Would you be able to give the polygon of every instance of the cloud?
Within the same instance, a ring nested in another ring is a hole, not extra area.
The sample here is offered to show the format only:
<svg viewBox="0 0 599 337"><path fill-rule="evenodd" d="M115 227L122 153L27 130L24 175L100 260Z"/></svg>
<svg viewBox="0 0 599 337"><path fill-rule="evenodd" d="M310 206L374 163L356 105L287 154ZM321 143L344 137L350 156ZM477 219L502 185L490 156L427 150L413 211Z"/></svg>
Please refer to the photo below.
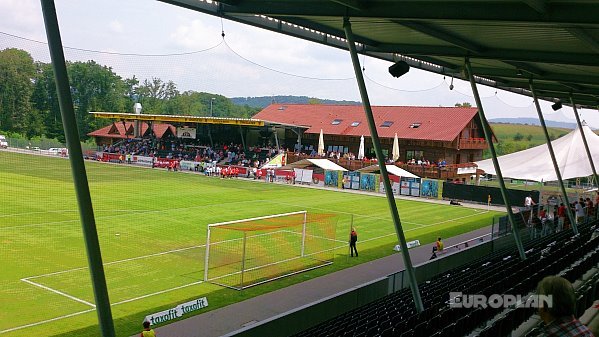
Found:
<svg viewBox="0 0 599 337"><path fill-rule="evenodd" d="M185 24L181 24L175 28L175 30L170 35L172 42L177 45L191 51L204 49L215 45L219 43L221 39L219 30L213 25L207 25L202 21L197 19Z"/></svg>
<svg viewBox="0 0 599 337"><path fill-rule="evenodd" d="M41 26L43 30L43 21L41 7L39 1L31 0L2 0L0 3L0 31L9 32L16 35L38 40L46 40L44 31L39 29Z"/></svg>

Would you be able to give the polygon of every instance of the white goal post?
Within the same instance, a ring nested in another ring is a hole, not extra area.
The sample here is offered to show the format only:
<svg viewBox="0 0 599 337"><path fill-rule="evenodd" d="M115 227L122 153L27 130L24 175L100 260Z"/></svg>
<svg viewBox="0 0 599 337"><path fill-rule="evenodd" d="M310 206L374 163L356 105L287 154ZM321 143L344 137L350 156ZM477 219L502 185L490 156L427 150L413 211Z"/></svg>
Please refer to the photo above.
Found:
<svg viewBox="0 0 599 337"><path fill-rule="evenodd" d="M310 214L306 211L293 212L238 220L209 224L207 228L206 248L204 262L204 281L213 283L239 290L276 279L327 265L332 263L335 239L336 217L330 214Z"/></svg>

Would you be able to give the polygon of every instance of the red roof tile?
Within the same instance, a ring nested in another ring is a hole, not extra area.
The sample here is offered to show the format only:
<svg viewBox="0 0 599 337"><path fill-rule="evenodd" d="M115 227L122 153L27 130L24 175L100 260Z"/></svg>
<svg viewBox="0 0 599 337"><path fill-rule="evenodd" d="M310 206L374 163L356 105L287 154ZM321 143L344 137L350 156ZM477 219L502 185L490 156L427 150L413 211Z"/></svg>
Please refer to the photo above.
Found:
<svg viewBox="0 0 599 337"><path fill-rule="evenodd" d="M405 106L373 106L372 108L379 138L393 138L396 132L399 138L446 141L453 141L470 121L477 115L477 107L427 107ZM320 105L298 104L272 104L256 114L253 118L271 122L310 126L306 133L320 133L321 128L324 134L335 135L362 136L369 136L370 133L362 105ZM386 121L394 122L390 127L380 127ZM330 124L336 119L343 120L337 125ZM409 127L414 123L420 123L420 127L414 128ZM359 122L358 126L350 126L354 122Z"/></svg>

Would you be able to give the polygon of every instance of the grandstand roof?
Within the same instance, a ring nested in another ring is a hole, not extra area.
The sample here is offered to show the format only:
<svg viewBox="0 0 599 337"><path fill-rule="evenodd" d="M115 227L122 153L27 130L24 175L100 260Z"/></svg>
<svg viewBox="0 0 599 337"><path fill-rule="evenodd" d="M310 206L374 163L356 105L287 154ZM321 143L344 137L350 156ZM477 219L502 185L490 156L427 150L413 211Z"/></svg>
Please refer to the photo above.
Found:
<svg viewBox="0 0 599 337"><path fill-rule="evenodd" d="M453 141L470 121L477 116L477 109L473 107L426 107L404 106L373 106L372 109L379 136L383 138L393 138L397 132L398 138L428 140ZM305 133L318 134L322 128L324 134L332 135L361 136L369 136L370 133L363 107L358 105L322 105L300 104L272 104L258 113L254 118L274 122L309 126Z"/></svg>
<svg viewBox="0 0 599 337"><path fill-rule="evenodd" d="M210 124L238 125L243 126L263 126L265 122L257 120L244 118L213 117L195 116L168 115L158 114L136 114L128 113L106 112L90 112L94 117L99 118L115 119L124 121L126 120L130 121L134 120L163 122L186 123Z"/></svg>
<svg viewBox="0 0 599 337"><path fill-rule="evenodd" d="M159 0L167 3L342 49L347 49L343 18L349 18L359 53L394 62L402 60L416 68L464 79L464 59L469 56L478 83L530 96L529 79L533 80L539 97L549 100L562 99L569 103L569 94L573 95L575 102L589 108L597 108L599 98L599 1L581 0L473 0L456 1L436 0L404 0L400 1L378 0L333 0L329 1L311 0L281 0L275 1L245 0L196 1L190 0Z"/></svg>
<svg viewBox="0 0 599 337"><path fill-rule="evenodd" d="M107 126L92 132L88 133L88 136L96 137L115 138L123 139L127 138L132 137L134 133L133 128L133 122L114 122ZM167 124L153 123L153 131L158 139L162 138L169 128L172 134L176 134L176 129L172 124ZM143 136L148 130L149 126L146 122L141 122L141 133Z"/></svg>

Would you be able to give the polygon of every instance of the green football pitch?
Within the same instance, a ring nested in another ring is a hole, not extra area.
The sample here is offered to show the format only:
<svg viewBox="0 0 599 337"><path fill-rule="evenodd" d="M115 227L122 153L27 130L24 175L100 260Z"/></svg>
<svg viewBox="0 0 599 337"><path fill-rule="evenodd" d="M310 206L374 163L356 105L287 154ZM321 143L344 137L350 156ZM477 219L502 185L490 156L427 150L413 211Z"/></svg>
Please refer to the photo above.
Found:
<svg viewBox="0 0 599 337"><path fill-rule="evenodd" d="M181 303L205 296L209 304L204 312L361 263L392 254L397 240L385 197L323 189L316 189L238 179L220 179L201 175L92 162L87 162L86 166L114 320L118 337L135 334L146 315L171 308ZM68 160L0 151L0 294L0 336L95 336L99 333L82 232ZM202 282L204 271L204 248L207 224L305 210L310 214L326 213L337 215L335 260L332 265L302 273L240 291ZM437 236L449 237L490 225L494 216L500 213L414 201L396 200L407 240L419 239L422 244L433 242ZM348 259L347 239L352 220L359 234L360 259Z"/></svg>

